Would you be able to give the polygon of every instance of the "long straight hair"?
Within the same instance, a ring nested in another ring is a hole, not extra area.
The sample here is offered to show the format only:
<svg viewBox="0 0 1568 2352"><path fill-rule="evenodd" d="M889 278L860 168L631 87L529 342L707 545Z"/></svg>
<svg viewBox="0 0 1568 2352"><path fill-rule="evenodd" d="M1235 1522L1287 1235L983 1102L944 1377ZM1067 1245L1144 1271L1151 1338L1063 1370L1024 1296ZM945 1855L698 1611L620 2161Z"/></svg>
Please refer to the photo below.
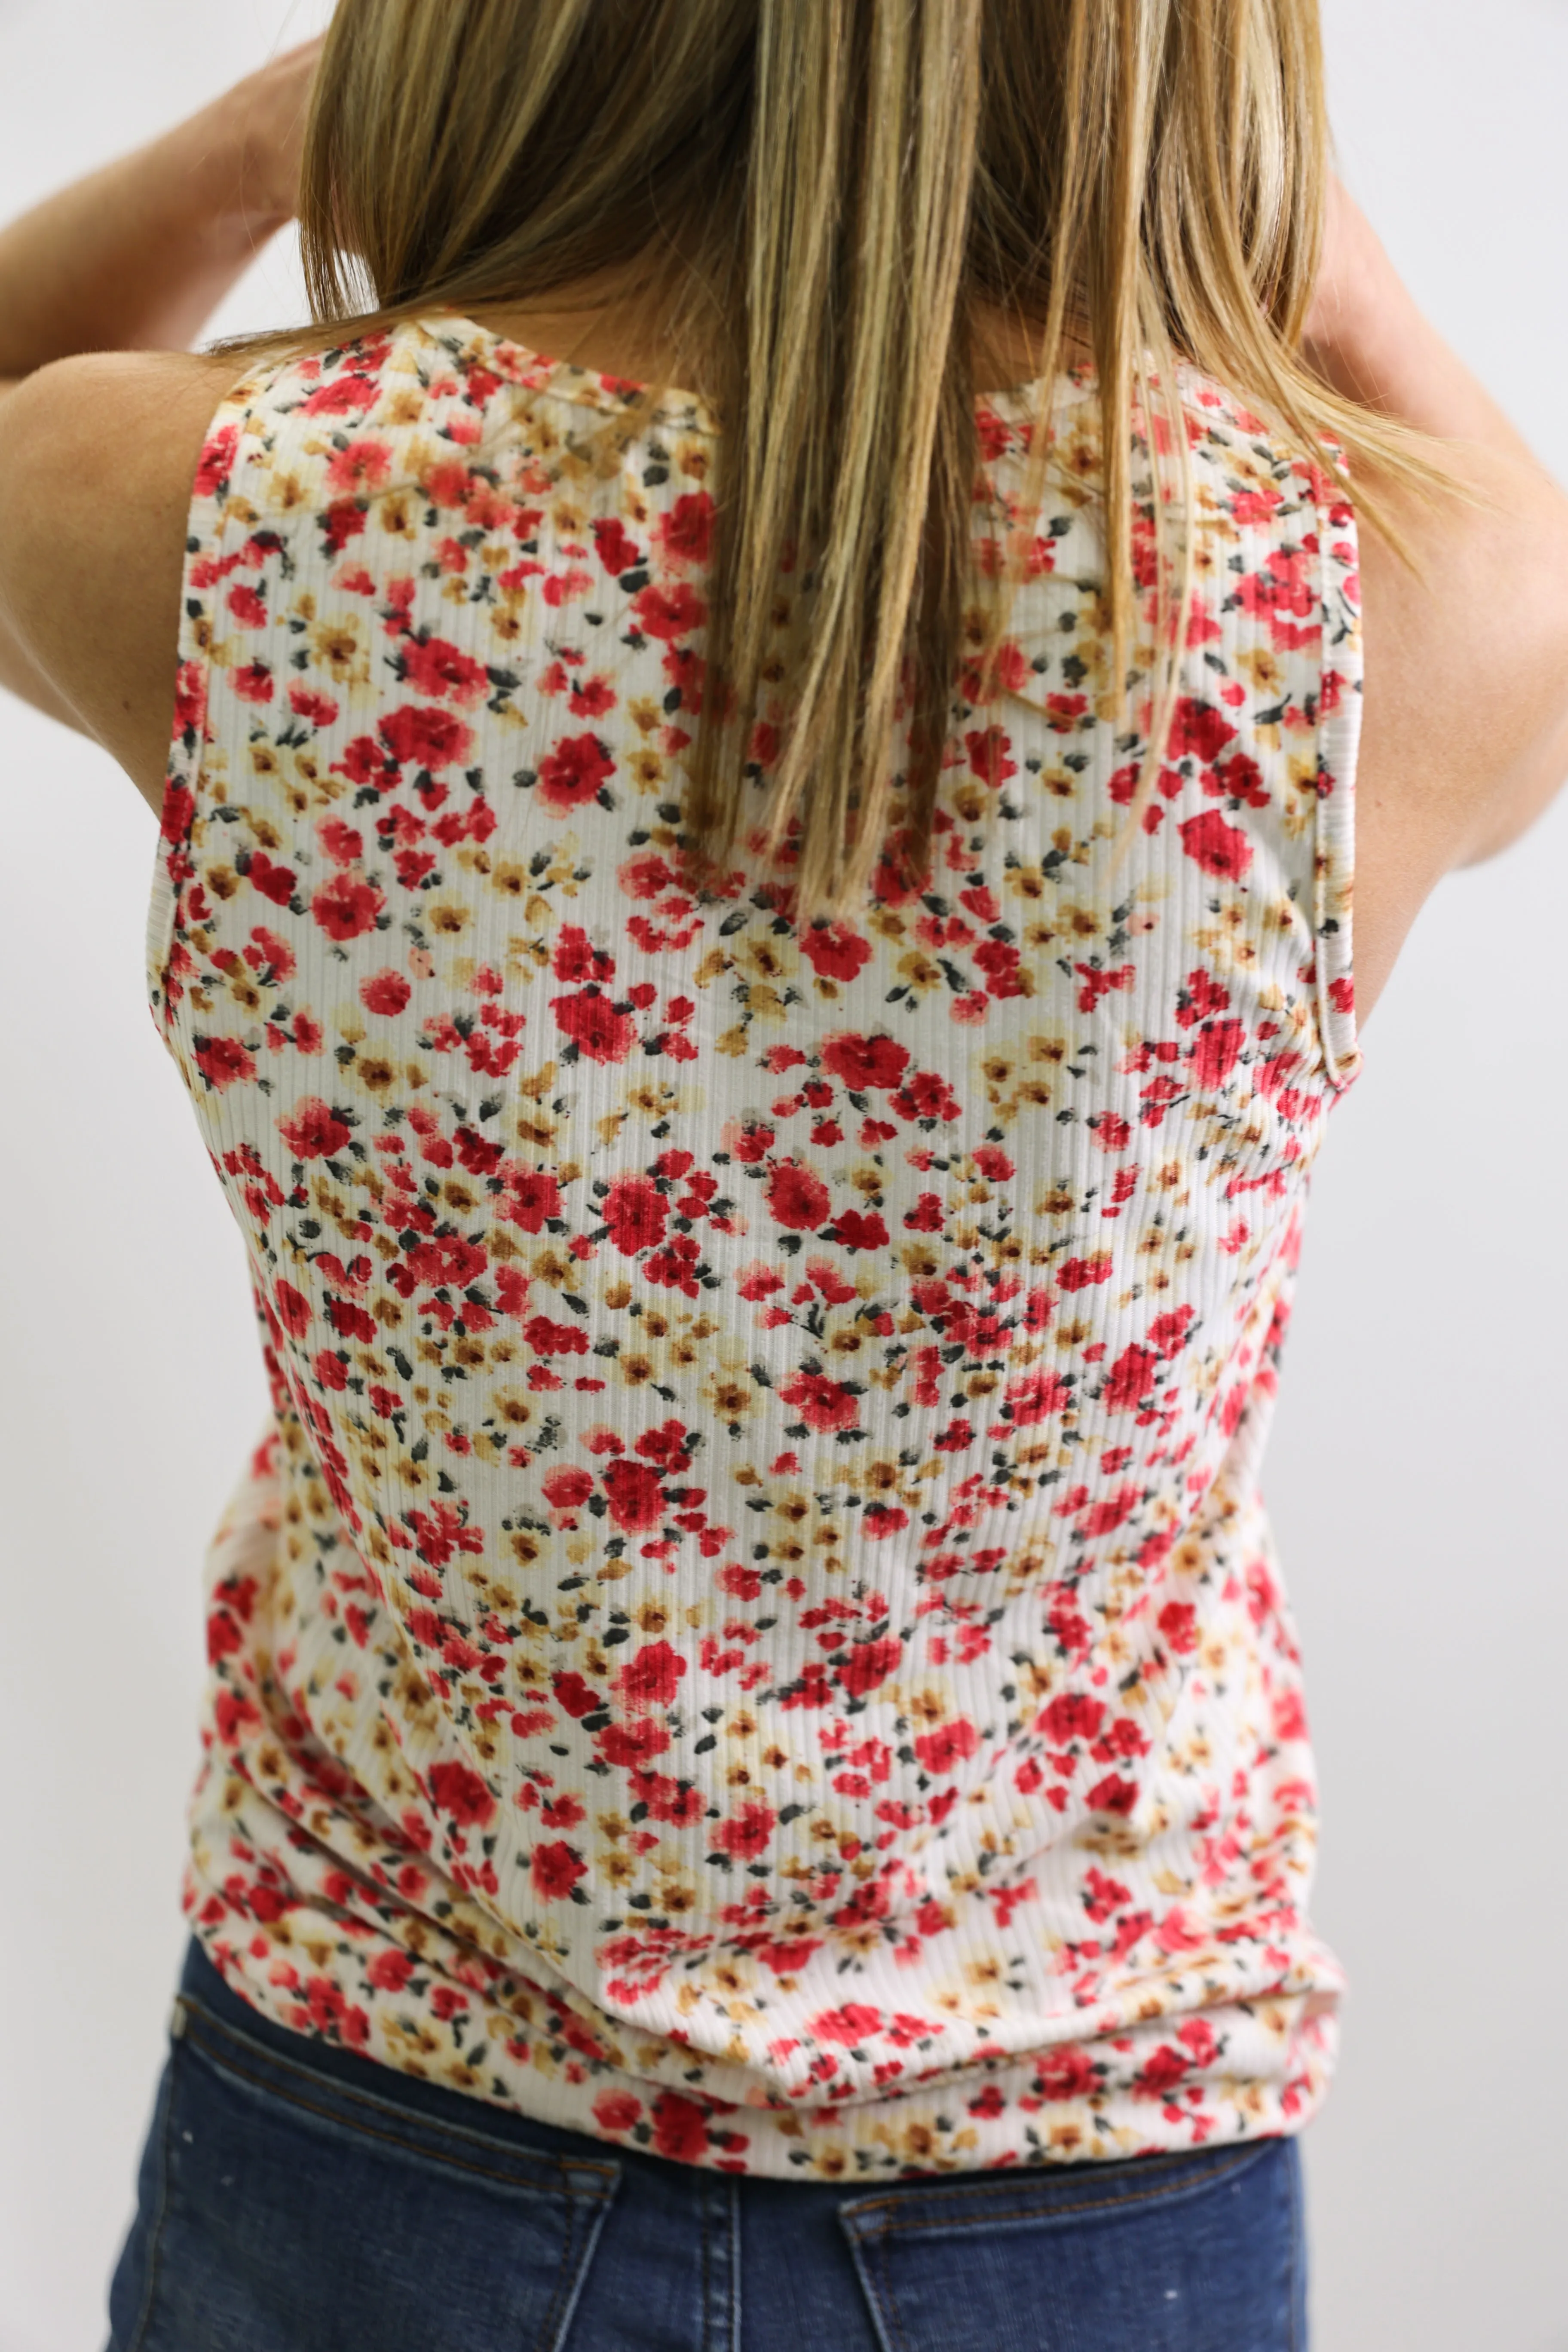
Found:
<svg viewBox="0 0 1568 2352"><path fill-rule="evenodd" d="M444 308L472 319L512 305L569 309L582 290L615 286L616 317L646 321L670 366L618 424L623 437L675 389L700 389L720 422L705 652L682 816L693 876L721 873L742 843L782 868L784 901L803 923L850 911L872 878L907 892L928 877L933 809L958 679L970 704L986 703L1051 460L1051 392L1068 356L1092 352L1113 677L1143 686L1143 790L1152 783L1173 698L1192 559L1176 365L1185 362L1255 405L1289 446L1344 482L1340 451L1408 481L1431 474L1414 438L1318 382L1298 347L1321 241L1327 133L1316 0L338 0L314 88L300 181L301 242L318 344ZM989 607L977 606L973 538L987 317L1010 318L1037 357L1028 495L1005 521ZM1152 593L1133 580L1134 509L1154 528L1161 552Z"/></svg>

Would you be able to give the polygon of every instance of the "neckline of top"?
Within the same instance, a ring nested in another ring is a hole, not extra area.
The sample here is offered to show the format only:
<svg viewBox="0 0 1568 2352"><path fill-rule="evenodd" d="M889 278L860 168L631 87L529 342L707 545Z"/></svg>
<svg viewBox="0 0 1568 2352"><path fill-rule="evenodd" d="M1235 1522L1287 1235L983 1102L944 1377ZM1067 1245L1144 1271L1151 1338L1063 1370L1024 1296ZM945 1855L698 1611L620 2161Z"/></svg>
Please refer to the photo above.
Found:
<svg viewBox="0 0 1568 2352"><path fill-rule="evenodd" d="M639 410L649 383L590 369L537 350L452 310L422 314L411 323L444 341L455 334L480 341L505 362L499 373L532 389L607 414ZM659 421L716 438L723 430L707 397L688 388L671 385L661 402L645 412L649 422ZM1043 375L1014 386L976 394L975 409L1032 414L1049 379ZM1093 388L1096 374L1091 362L1082 361L1059 370L1054 381L1058 396L1064 388L1080 394Z"/></svg>

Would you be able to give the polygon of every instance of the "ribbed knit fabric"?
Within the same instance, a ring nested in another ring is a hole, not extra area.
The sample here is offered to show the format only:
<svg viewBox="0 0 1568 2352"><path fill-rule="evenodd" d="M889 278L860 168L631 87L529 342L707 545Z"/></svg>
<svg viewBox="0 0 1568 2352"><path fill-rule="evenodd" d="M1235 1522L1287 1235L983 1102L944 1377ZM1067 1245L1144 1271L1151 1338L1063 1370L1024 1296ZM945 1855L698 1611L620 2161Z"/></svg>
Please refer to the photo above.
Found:
<svg viewBox="0 0 1568 2352"><path fill-rule="evenodd" d="M708 898L689 887L679 804L701 680L710 531L723 439L699 399L639 411L634 391L445 316L251 376L216 415L189 518L176 723L147 934L150 998L247 1247L273 1407L209 1558L209 1679L184 1899L194 1931L233 1988L276 2021L532 2115L702 2165L805 2179L1109 2157L1297 2128L1321 2096L1340 1974L1304 1919L1315 1811L1297 1653L1257 1486L1310 1171L1328 1106L1357 1068L1348 917L1360 661L1352 511L1217 386L1184 376L1199 544L1180 702L1157 793L1126 841L1137 754L1109 669L1092 384L1079 373L1054 394L1059 457L990 701L971 665L958 680L927 887L883 865L872 906L810 930L755 862ZM1020 491L1033 386L984 399L975 565ZM637 425L617 470L585 464L581 436L617 410ZM752 735L759 810L781 711Z"/></svg>

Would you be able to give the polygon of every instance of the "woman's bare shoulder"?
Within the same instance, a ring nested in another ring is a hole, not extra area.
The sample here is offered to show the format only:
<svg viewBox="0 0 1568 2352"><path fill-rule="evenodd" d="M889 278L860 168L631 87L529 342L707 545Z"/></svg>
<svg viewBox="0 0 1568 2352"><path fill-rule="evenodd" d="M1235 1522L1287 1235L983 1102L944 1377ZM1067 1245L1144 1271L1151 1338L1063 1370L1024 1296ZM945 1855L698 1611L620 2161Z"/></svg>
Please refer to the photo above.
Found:
<svg viewBox="0 0 1568 2352"><path fill-rule="evenodd" d="M1504 849L1531 824L1568 776L1568 495L1527 456L1454 443L1448 452L1460 495L1394 509L1405 542L1404 557L1369 529L1361 538L1365 640L1365 711L1358 771L1354 920L1358 1008L1370 1009L1424 900L1445 874Z"/></svg>
<svg viewBox="0 0 1568 2352"><path fill-rule="evenodd" d="M57 362L0 389L0 682L105 746L155 810L160 806L173 705L181 576L194 477L214 413L242 373L232 357L184 352L121 352L85 354Z"/></svg>

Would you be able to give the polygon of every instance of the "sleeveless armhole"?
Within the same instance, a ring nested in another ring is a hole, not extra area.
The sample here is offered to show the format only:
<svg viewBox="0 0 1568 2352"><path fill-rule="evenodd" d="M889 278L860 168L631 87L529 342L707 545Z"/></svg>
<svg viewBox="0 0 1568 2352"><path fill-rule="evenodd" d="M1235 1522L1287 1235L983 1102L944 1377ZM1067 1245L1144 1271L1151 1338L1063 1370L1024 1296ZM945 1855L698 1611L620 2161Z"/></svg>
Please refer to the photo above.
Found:
<svg viewBox="0 0 1568 2352"><path fill-rule="evenodd" d="M213 625L208 590L216 577L233 482L241 462L241 444L263 380L252 374L235 383L217 406L206 433L193 483L183 563L172 730L144 937L145 976L151 1011L167 1042L171 1014L168 989L181 890L195 874L191 847L206 744L206 712Z"/></svg>
<svg viewBox="0 0 1568 2352"><path fill-rule="evenodd" d="M1352 954L1356 767L1363 705L1363 660L1356 520L1352 507L1327 477L1318 477L1317 494L1322 637L1320 687L1313 921L1319 1021L1327 1081L1338 1092L1349 1087L1362 1067L1354 998Z"/></svg>

